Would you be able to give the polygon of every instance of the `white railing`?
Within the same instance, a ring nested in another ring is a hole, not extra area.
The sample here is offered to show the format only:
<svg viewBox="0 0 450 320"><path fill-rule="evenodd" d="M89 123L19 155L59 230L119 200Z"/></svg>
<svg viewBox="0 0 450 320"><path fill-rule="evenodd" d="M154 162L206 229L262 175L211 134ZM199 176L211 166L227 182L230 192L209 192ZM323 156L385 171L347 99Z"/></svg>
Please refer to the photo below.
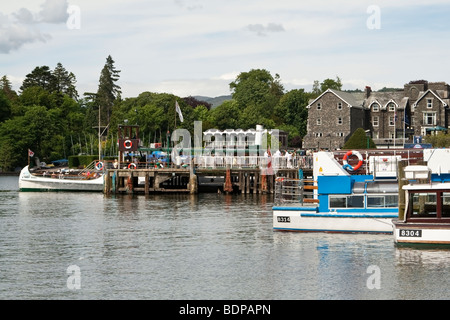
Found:
<svg viewBox="0 0 450 320"><path fill-rule="evenodd" d="M308 168L313 168L313 156L299 156L288 159L284 157L279 157L253 156L200 156L195 158L195 164L197 168L205 169L210 168L224 168L228 167L233 168L267 168L270 161L272 169L285 169Z"/></svg>

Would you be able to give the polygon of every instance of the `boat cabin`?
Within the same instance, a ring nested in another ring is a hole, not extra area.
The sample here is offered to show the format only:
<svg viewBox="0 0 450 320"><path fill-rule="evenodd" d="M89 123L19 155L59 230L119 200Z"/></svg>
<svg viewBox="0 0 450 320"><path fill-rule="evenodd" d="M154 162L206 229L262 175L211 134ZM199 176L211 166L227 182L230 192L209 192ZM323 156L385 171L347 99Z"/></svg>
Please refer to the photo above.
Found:
<svg viewBox="0 0 450 320"><path fill-rule="evenodd" d="M406 205L404 221L406 222L429 223L450 223L450 190L447 183L444 187L444 183L433 183L431 184L409 185L404 187L406 194Z"/></svg>

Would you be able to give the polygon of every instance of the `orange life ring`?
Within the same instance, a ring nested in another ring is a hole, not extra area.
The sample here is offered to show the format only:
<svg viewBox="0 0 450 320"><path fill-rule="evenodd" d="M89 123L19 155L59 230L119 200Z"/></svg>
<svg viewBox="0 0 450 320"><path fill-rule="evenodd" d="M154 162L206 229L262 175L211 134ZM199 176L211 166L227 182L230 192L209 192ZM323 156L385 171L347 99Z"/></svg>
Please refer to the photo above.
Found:
<svg viewBox="0 0 450 320"><path fill-rule="evenodd" d="M130 140L125 140L123 146L124 144L125 149L131 149L133 144L132 145L132 141Z"/></svg>
<svg viewBox="0 0 450 320"><path fill-rule="evenodd" d="M343 168L351 171L355 171L359 169L362 166L363 162L363 158L361 154L357 151L353 150L346 153L343 158ZM359 161L357 165L354 167L348 164L347 159L350 155L351 156L353 155L357 156Z"/></svg>
<svg viewBox="0 0 450 320"><path fill-rule="evenodd" d="M101 161L97 162L95 166L97 170L102 170L103 168L103 162L99 162Z"/></svg>
<svg viewBox="0 0 450 320"><path fill-rule="evenodd" d="M135 163L131 163L128 165L128 169L136 169L136 164Z"/></svg>

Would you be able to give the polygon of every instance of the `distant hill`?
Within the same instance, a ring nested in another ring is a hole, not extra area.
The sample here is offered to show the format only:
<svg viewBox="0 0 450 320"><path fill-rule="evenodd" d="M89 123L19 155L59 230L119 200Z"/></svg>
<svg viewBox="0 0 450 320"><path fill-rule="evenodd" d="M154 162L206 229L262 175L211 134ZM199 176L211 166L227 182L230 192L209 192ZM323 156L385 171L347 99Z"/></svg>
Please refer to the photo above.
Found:
<svg viewBox="0 0 450 320"><path fill-rule="evenodd" d="M220 105L225 101L233 99L231 95L223 95L225 96L214 97L198 96L194 96L194 98L198 100L207 102L211 104L212 106L212 108L214 108Z"/></svg>

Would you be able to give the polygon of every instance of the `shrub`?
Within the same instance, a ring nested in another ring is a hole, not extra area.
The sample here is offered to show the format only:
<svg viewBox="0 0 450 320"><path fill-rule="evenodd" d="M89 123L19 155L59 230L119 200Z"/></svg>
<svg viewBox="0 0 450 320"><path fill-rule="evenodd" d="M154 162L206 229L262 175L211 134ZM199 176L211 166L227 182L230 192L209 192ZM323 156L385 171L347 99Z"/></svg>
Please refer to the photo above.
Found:
<svg viewBox="0 0 450 320"><path fill-rule="evenodd" d="M347 141L344 145L342 149L367 149L369 144L369 149L373 149L377 147L371 138L366 136L366 132L362 128L358 128Z"/></svg>

